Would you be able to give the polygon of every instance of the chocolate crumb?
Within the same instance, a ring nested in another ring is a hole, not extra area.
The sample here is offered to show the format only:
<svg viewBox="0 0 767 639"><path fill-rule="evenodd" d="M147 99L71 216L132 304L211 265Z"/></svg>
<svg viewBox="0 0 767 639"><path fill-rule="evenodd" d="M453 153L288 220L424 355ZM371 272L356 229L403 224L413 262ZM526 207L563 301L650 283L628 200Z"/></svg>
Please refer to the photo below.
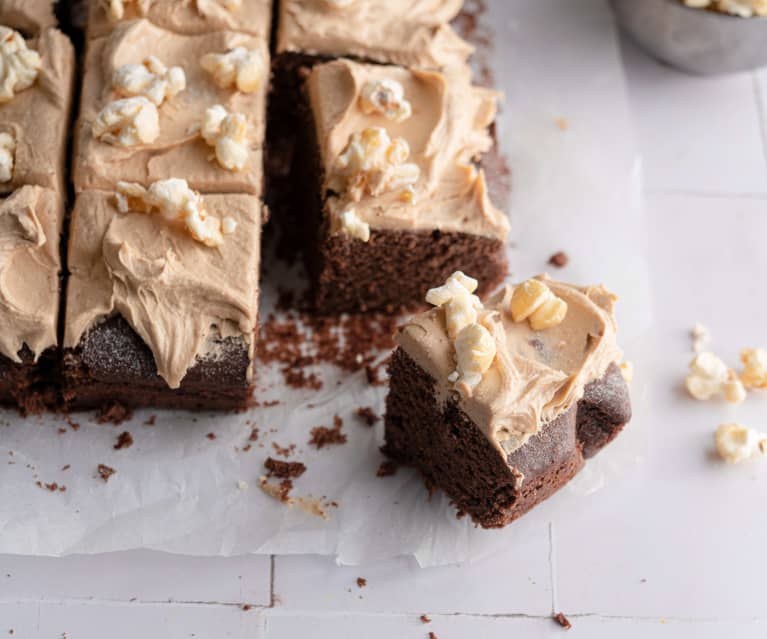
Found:
<svg viewBox="0 0 767 639"><path fill-rule="evenodd" d="M71 468L71 465L69 464L67 464L63 466L61 470L64 471L65 471Z"/></svg>
<svg viewBox="0 0 767 639"><path fill-rule="evenodd" d="M288 458L294 451L297 445L291 444L285 448L273 441L272 446L276 453L277 454L286 458Z"/></svg>
<svg viewBox="0 0 767 639"><path fill-rule="evenodd" d="M110 423L114 425L118 425L132 418L133 414L132 410L117 402L106 402L101 408L97 415L97 423L102 424Z"/></svg>
<svg viewBox="0 0 767 639"><path fill-rule="evenodd" d="M206 434L206 438L212 441L217 439L216 434L211 432Z"/></svg>
<svg viewBox="0 0 767 639"><path fill-rule="evenodd" d="M384 477L393 476L396 472L398 468L398 464L392 460L384 460L380 465L376 473L376 477Z"/></svg>
<svg viewBox="0 0 767 639"><path fill-rule="evenodd" d="M64 434L67 432L66 428L61 427L57 429L58 434Z"/></svg>
<svg viewBox="0 0 767 639"><path fill-rule="evenodd" d="M119 435L115 444L113 447L116 450L120 450L124 448L128 448L132 446L134 442L133 438L130 432L124 431Z"/></svg>
<svg viewBox="0 0 767 639"><path fill-rule="evenodd" d="M375 413L371 407L358 407L354 413L368 425L366 426L372 426L379 421L380 421L380 417Z"/></svg>
<svg viewBox="0 0 767 639"><path fill-rule="evenodd" d="M430 639L438 639L437 635L433 632L429 632L428 637Z"/></svg>
<svg viewBox="0 0 767 639"><path fill-rule="evenodd" d="M156 421L156 415L151 415L143 424L146 426L150 427L155 425Z"/></svg>
<svg viewBox="0 0 767 639"><path fill-rule="evenodd" d="M548 261L549 264L558 268L562 268L566 266L569 262L569 257L566 253L562 251L558 251L551 256Z"/></svg>
<svg viewBox="0 0 767 639"><path fill-rule="evenodd" d="M572 625L568 618L561 611L553 617L556 622L563 628L569 630L572 626Z"/></svg>
<svg viewBox="0 0 767 639"><path fill-rule="evenodd" d="M347 436L342 432L343 420L336 414L333 419L334 426L330 428L323 426L318 426L311 429L311 437L308 443L314 446L318 449L322 449L324 446L345 444L347 441Z"/></svg>
<svg viewBox="0 0 767 639"><path fill-rule="evenodd" d="M252 606L249 604L245 604L243 605L242 605L241 609L246 612L252 609Z"/></svg>
<svg viewBox="0 0 767 639"><path fill-rule="evenodd" d="M426 614L422 614L420 617L420 619L423 624L427 624L431 622L431 620Z"/></svg>
<svg viewBox="0 0 767 639"><path fill-rule="evenodd" d="M112 475L116 473L114 469L108 466L103 464L99 464L97 468L98 476L106 483Z"/></svg>
<svg viewBox="0 0 767 639"><path fill-rule="evenodd" d="M356 583L359 588L363 588L367 585L367 581L365 578L359 577L356 579Z"/></svg>
<svg viewBox="0 0 767 639"><path fill-rule="evenodd" d="M253 427L250 434L248 441L252 442L256 442L258 440L259 434L259 428Z"/></svg>
<svg viewBox="0 0 767 639"><path fill-rule="evenodd" d="M297 478L304 474L306 467L302 462L285 462L268 457L264 463L265 468L268 470L268 477L276 477L281 479L290 478Z"/></svg>
<svg viewBox="0 0 767 639"><path fill-rule="evenodd" d="M81 428L79 423L74 421L70 416L66 416L66 421L67 423L73 431L77 431Z"/></svg>

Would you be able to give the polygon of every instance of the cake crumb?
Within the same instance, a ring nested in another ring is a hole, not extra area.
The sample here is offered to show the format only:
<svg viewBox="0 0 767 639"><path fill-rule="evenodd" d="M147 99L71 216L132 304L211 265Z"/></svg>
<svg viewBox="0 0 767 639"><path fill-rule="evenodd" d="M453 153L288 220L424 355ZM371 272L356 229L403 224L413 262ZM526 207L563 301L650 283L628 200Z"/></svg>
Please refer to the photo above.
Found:
<svg viewBox="0 0 767 639"><path fill-rule="evenodd" d="M384 460L380 465L377 470L376 475L378 477L387 477L395 475L397 471L398 467L397 461L389 460Z"/></svg>
<svg viewBox="0 0 767 639"><path fill-rule="evenodd" d="M241 608L242 610L246 612L251 610L252 608L253 607L249 604L243 604Z"/></svg>
<svg viewBox="0 0 767 639"><path fill-rule="evenodd" d="M76 432L80 429L80 425L79 423L74 421L70 416L66 416L66 421L69 426L72 430Z"/></svg>
<svg viewBox="0 0 767 639"><path fill-rule="evenodd" d="M564 629L569 630L572 626L572 625L568 618L561 611L553 617L556 622Z"/></svg>
<svg viewBox="0 0 767 639"><path fill-rule="evenodd" d="M358 588L362 588L366 587L367 583L366 579L362 577L358 577L356 580L356 585L357 583Z"/></svg>
<svg viewBox="0 0 767 639"><path fill-rule="evenodd" d="M324 426L318 426L311 429L311 437L308 443L314 446L318 449L331 445L339 445L347 443L347 437L342 431L343 421L337 414L333 418L333 427L329 428Z"/></svg>
<svg viewBox="0 0 767 639"><path fill-rule="evenodd" d="M268 471L267 477L276 477L282 479L290 478L291 479L300 477L306 470L306 466L300 462L288 462L277 460L269 456L263 464Z"/></svg>
<svg viewBox="0 0 767 639"><path fill-rule="evenodd" d="M426 614L422 614L420 617L420 621L424 624L427 624L431 622L431 620Z"/></svg>
<svg viewBox="0 0 767 639"><path fill-rule="evenodd" d="M106 483L112 475L116 473L116 470L104 464L99 464L97 468L97 472L99 477Z"/></svg>
<svg viewBox="0 0 767 639"><path fill-rule="evenodd" d="M107 402L102 406L97 414L97 423L104 424L109 423L115 425L119 425L132 418L133 414L132 410L123 405L118 402Z"/></svg>
<svg viewBox="0 0 767 639"><path fill-rule="evenodd" d="M365 422L367 426L374 426L379 420L380 422L380 417L373 411L372 407L358 407L355 412L355 413L361 420Z"/></svg>
<svg viewBox="0 0 767 639"><path fill-rule="evenodd" d="M128 448L132 446L134 442L133 438L130 432L124 431L119 435L115 444L113 447L116 450L120 450L124 448Z"/></svg>
<svg viewBox="0 0 767 639"><path fill-rule="evenodd" d="M283 479L279 484L269 483L267 476L262 476L258 479L261 490L270 496L280 501L289 507L295 506L308 514L320 517L326 520L330 519L320 500L309 497L293 497L289 495L293 487L292 479Z"/></svg>
<svg viewBox="0 0 767 639"><path fill-rule="evenodd" d="M216 433L210 432L206 434L206 438L212 441L217 439Z"/></svg>
<svg viewBox="0 0 767 639"><path fill-rule="evenodd" d="M548 262L549 264L558 268L562 268L566 266L569 262L569 256L563 251L559 251L550 256Z"/></svg>
<svg viewBox="0 0 767 639"><path fill-rule="evenodd" d="M291 444L286 447L281 446L275 442L272 442L272 446L276 453L277 454L286 458L290 457L295 450L296 446L295 444Z"/></svg>
<svg viewBox="0 0 767 639"><path fill-rule="evenodd" d="M156 421L156 415L151 415L143 424L144 426L151 427L155 425Z"/></svg>
<svg viewBox="0 0 767 639"><path fill-rule="evenodd" d="M430 639L438 639L437 635L433 632L429 632L428 637Z"/></svg>
<svg viewBox="0 0 767 639"><path fill-rule="evenodd" d="M63 466L61 470L64 471L66 471L70 469L71 467L71 465L69 464L67 464Z"/></svg>
<svg viewBox="0 0 767 639"><path fill-rule="evenodd" d="M258 440L259 436L259 428L255 427L253 427L249 436L248 441L252 442L256 442Z"/></svg>

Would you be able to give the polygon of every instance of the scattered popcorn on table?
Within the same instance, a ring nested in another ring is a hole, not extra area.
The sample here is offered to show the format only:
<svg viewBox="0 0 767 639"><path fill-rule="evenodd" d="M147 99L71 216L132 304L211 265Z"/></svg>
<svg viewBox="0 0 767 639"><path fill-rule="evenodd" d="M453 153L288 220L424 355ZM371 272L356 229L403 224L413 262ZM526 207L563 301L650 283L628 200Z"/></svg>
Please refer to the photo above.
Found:
<svg viewBox="0 0 767 639"><path fill-rule="evenodd" d="M767 435L756 430L734 423L720 425L717 429L715 435L716 450L720 457L728 463L739 463L760 455L767 455Z"/></svg>
<svg viewBox="0 0 767 639"><path fill-rule="evenodd" d="M621 363L619 367L622 376L625 382L629 384L633 381L634 371L633 363L627 360Z"/></svg>
<svg viewBox="0 0 767 639"><path fill-rule="evenodd" d="M701 352L706 344L710 339L710 333L707 327L697 321L689 333L692 340L693 351L697 353Z"/></svg>
<svg viewBox="0 0 767 639"><path fill-rule="evenodd" d="M126 147L152 143L159 137L159 116L156 105L143 96L119 99L106 105L97 116L92 125L93 135L103 142L114 145Z"/></svg>
<svg viewBox="0 0 767 639"><path fill-rule="evenodd" d="M746 395L745 388L733 370L727 367L725 363L713 353L707 351L698 354L690 363L690 374L686 377L685 384L688 391L693 398L700 400L707 400L722 394L728 402L737 404L743 401Z"/></svg>
<svg viewBox="0 0 767 639"><path fill-rule="evenodd" d="M557 297L543 281L531 279L515 287L512 294L510 305L510 310L513 321L518 322L528 320L531 328L536 331L543 330L559 325L567 315L567 305L565 301Z"/></svg>
<svg viewBox="0 0 767 639"><path fill-rule="evenodd" d="M14 136L9 133L4 132L0 132L0 183L12 181L13 176L13 172L15 161L16 141Z"/></svg>
<svg viewBox="0 0 767 639"><path fill-rule="evenodd" d="M259 89L267 78L268 70L261 54L256 50L249 50L243 47L237 47L225 53L208 53L201 58L200 63L203 69L210 73L218 86L225 89L234 88L244 93L251 93Z"/></svg>
<svg viewBox="0 0 767 639"><path fill-rule="evenodd" d="M247 138L248 124L244 115L236 113L229 113L222 105L216 105L206 110L200 131L201 135L207 144L215 149L215 155L218 162L223 168L232 171L241 171L247 163L249 150Z"/></svg>
<svg viewBox="0 0 767 639"><path fill-rule="evenodd" d="M405 99L404 90L401 84L393 80L369 80L363 86L360 93L360 107L365 114L380 113L388 119L397 122L407 120L412 114L412 107L409 101Z"/></svg>
<svg viewBox="0 0 767 639"><path fill-rule="evenodd" d="M7 27L0 25L0 104L8 102L14 98L15 94L31 87L36 80L41 66L41 58L37 51L28 49L26 42L20 33Z"/></svg>
<svg viewBox="0 0 767 639"><path fill-rule="evenodd" d="M177 66L168 68L157 57L149 55L141 64L125 64L115 70L112 81L113 88L121 97L128 97L143 96L159 107L166 100L175 96L186 88L186 76L183 68Z"/></svg>
<svg viewBox="0 0 767 639"><path fill-rule="evenodd" d="M740 379L745 387L749 389L767 389L767 350L759 348L754 349L748 348L741 351L740 357L744 367L740 374Z"/></svg>

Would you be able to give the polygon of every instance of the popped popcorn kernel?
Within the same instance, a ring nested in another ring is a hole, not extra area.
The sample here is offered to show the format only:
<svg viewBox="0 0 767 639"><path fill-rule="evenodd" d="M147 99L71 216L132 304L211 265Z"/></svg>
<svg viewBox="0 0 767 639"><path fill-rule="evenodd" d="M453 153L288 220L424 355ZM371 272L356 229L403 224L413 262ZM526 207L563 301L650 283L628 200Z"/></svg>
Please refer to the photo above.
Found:
<svg viewBox="0 0 767 639"><path fill-rule="evenodd" d="M197 12L204 16L210 14L214 14L222 9L229 12L234 12L240 10L242 7L242 0L196 0Z"/></svg>
<svg viewBox="0 0 767 639"><path fill-rule="evenodd" d="M557 297L544 282L534 279L526 281L514 288L510 303L510 310L513 321L518 323L527 320L534 331L544 330L559 325L567 315L567 305L565 301Z"/></svg>
<svg viewBox="0 0 767 639"><path fill-rule="evenodd" d="M339 10L348 8L355 4L357 0L323 0L326 5L331 9Z"/></svg>
<svg viewBox="0 0 767 639"><path fill-rule="evenodd" d="M622 362L619 366L620 371L623 378L626 383L629 384L633 381L634 373L634 368L633 363L627 360Z"/></svg>
<svg viewBox="0 0 767 639"><path fill-rule="evenodd" d="M360 218L357 214L355 208L348 208L341 213L339 223L341 231L352 237L359 239L364 242L368 242L370 238L370 228L369 224Z"/></svg>
<svg viewBox="0 0 767 639"><path fill-rule="evenodd" d="M448 335L454 340L460 331L467 326L477 321L477 311L482 308L481 300L474 294L478 286L477 280L467 276L462 271L456 271L451 275L443 286L430 289L426 296L426 302L435 306L445 308L445 318Z"/></svg>
<svg viewBox="0 0 767 639"><path fill-rule="evenodd" d="M699 400L707 400L722 394L729 403L739 403L743 401L746 395L744 386L734 373L721 359L711 352L705 351L698 354L690 363L690 373L685 380L685 386L692 397Z"/></svg>
<svg viewBox="0 0 767 639"><path fill-rule="evenodd" d="M710 340L710 333L708 328L699 322L696 322L690 332L690 336L692 340L693 351L697 353L701 352L706 343Z"/></svg>
<svg viewBox="0 0 767 639"><path fill-rule="evenodd" d="M116 199L118 211L123 212L159 213L165 220L181 222L189 234L197 241L211 247L222 246L225 234L235 233L237 227L236 220L229 218L220 219L211 215L206 211L203 200L199 193L190 189L186 180L177 178L156 181L147 189L136 183L118 182L116 189Z"/></svg>
<svg viewBox="0 0 767 639"><path fill-rule="evenodd" d="M489 331L482 324L473 323L464 327L458 334L455 339L456 360L457 364L455 374L455 387L463 396L470 397L474 389L481 381L484 374L491 366L495 358L497 349L495 340Z"/></svg>
<svg viewBox="0 0 767 639"><path fill-rule="evenodd" d="M183 68L177 66L168 68L155 56L149 56L140 64L125 64L115 70L112 80L113 89L122 97L128 97L143 96L159 107L166 100L175 96L186 88L186 76Z"/></svg>
<svg viewBox="0 0 767 639"><path fill-rule="evenodd" d="M0 26L0 104L8 102L14 98L15 94L31 87L36 80L42 63L39 53L28 48L25 40L19 32L4 26Z"/></svg>
<svg viewBox="0 0 767 639"><path fill-rule="evenodd" d="M751 389L767 389L767 350L759 348L753 349L748 348L741 351L740 357L744 367L740 374L740 379L745 387Z"/></svg>
<svg viewBox="0 0 767 639"><path fill-rule="evenodd" d="M127 4L131 4L135 6L139 15L145 16L154 0L101 0L108 17L113 23L122 20L125 16L125 9Z"/></svg>
<svg viewBox="0 0 767 639"><path fill-rule="evenodd" d="M412 114L412 106L409 101L405 99L403 85L393 80L385 79L383 80L369 80L362 87L359 99L361 109L366 114L380 113L388 119L397 122L407 120Z"/></svg>
<svg viewBox="0 0 767 639"><path fill-rule="evenodd" d="M406 162L410 153L409 144L402 138L391 139L386 130L380 127L371 127L352 134L346 147L337 160L334 174L331 178L331 188L338 192L347 194L353 201L360 201L364 195L377 196L414 185L420 177L420 169L417 164Z"/></svg>
<svg viewBox="0 0 767 639"><path fill-rule="evenodd" d="M216 105L206 110L200 131L202 137L208 145L214 148L216 160L224 168L231 171L241 171L247 163L249 152L247 135L248 131L248 124L245 116L237 113L229 113L222 105Z"/></svg>
<svg viewBox="0 0 767 639"><path fill-rule="evenodd" d="M249 50L243 47L237 47L225 53L209 53L203 56L200 61L201 67L212 75L215 83L223 89L234 88L244 93L252 93L259 89L265 80L267 73L266 64L260 52L256 50Z"/></svg>
<svg viewBox="0 0 767 639"><path fill-rule="evenodd" d="M692 8L709 9L743 18L759 17L763 17L767 16L767 0L683 0L685 5Z"/></svg>
<svg viewBox="0 0 767 639"><path fill-rule="evenodd" d="M756 456L762 456L767 455L767 435L756 430L736 423L721 424L717 429L715 435L715 443L717 452L724 461L734 464L749 460Z"/></svg>
<svg viewBox="0 0 767 639"><path fill-rule="evenodd" d="M14 136L9 133L4 132L0 132L0 183L5 182L10 182L13 177L13 172L15 161L16 140Z"/></svg>
<svg viewBox="0 0 767 639"><path fill-rule="evenodd" d="M106 105L97 116L92 125L93 136L104 142L113 145L126 147L152 143L159 137L159 115L155 104L142 96L116 100Z"/></svg>

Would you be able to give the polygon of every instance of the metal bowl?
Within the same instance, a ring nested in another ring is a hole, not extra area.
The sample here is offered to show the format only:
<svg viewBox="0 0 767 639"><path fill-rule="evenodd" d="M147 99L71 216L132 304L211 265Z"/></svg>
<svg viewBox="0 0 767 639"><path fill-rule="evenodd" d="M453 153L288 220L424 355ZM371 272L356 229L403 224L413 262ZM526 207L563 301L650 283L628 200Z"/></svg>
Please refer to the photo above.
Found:
<svg viewBox="0 0 767 639"><path fill-rule="evenodd" d="M743 18L687 7L678 0L611 0L619 24L642 48L657 59L690 73L705 75L728 73L748 70L767 65L767 17Z"/></svg>

